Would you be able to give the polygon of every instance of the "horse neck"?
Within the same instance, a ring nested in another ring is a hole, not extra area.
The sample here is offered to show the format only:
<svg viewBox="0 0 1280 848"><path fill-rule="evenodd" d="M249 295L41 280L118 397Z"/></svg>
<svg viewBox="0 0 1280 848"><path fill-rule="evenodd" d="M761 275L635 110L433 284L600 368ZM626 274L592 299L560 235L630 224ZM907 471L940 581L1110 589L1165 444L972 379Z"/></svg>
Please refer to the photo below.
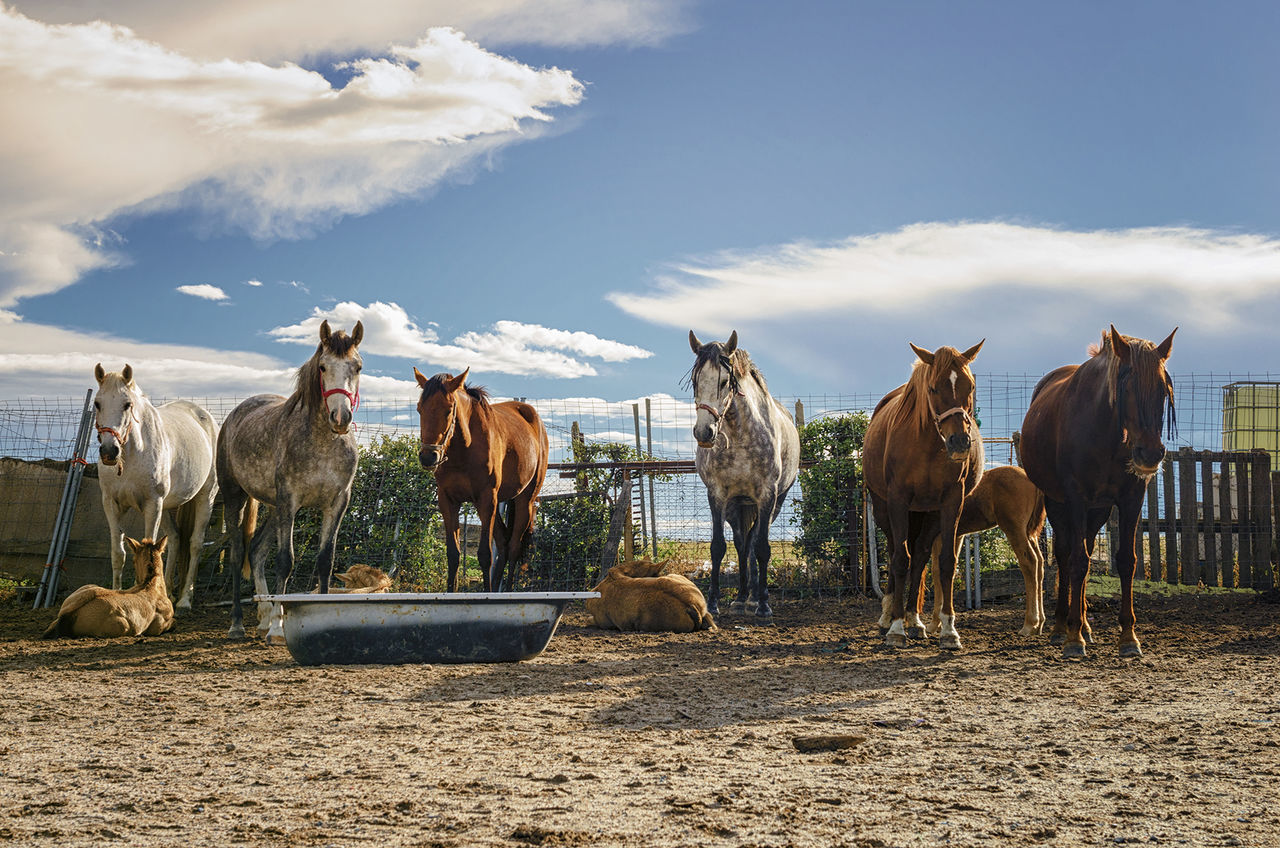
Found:
<svg viewBox="0 0 1280 848"><path fill-rule="evenodd" d="M487 434L492 411L474 399L464 391L459 393L455 403L455 422L450 447L456 446L459 451L468 451L487 446ZM463 433L464 427L469 436L471 445L465 444Z"/></svg>
<svg viewBox="0 0 1280 848"><path fill-rule="evenodd" d="M139 399L135 407L138 411L134 423L133 430L121 447L121 456L126 462L126 472L129 467L128 460L147 454L156 458L162 449L169 445L164 432L163 423L158 410L145 396L139 395Z"/></svg>
<svg viewBox="0 0 1280 848"><path fill-rule="evenodd" d="M729 408L729 413L725 417L726 428L733 430L754 429L769 429L769 417L772 400L771 396L761 388L754 379L747 377L740 383L742 396L735 396Z"/></svg>

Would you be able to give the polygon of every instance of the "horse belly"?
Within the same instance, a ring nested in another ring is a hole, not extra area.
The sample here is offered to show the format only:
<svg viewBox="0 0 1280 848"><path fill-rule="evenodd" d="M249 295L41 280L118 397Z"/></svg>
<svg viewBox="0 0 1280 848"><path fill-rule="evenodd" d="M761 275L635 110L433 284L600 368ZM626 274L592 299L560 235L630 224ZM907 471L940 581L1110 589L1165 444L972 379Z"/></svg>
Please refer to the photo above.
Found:
<svg viewBox="0 0 1280 848"><path fill-rule="evenodd" d="M179 410L165 417L166 434L169 440L172 453L172 459L169 471L169 489L163 506L167 509L179 507L192 499L209 483L214 467L214 439L187 410ZM162 414L170 405L161 408Z"/></svg>

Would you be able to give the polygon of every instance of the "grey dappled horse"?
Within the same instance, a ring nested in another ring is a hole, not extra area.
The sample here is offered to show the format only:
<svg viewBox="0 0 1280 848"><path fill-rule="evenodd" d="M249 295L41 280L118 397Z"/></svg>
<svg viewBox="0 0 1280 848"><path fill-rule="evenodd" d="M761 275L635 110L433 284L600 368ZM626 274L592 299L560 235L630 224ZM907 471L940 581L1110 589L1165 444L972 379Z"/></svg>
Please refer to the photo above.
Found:
<svg viewBox="0 0 1280 848"><path fill-rule="evenodd" d="M691 329L688 340L696 357L691 376L697 413L693 433L697 441L696 468L708 491L712 522L712 568L708 607L713 616L718 614L720 566L726 549L724 522L729 522L738 556L740 589L731 612L746 611L750 577L754 576L757 621L771 623L773 614L768 602L767 569L770 556L769 530L798 474L800 448L798 433L792 417L769 393L763 376L744 349L738 349L736 330L725 343L701 343Z"/></svg>
<svg viewBox="0 0 1280 848"><path fill-rule="evenodd" d="M351 419L359 400L358 384L362 361L357 349L363 334L362 322L357 322L350 337L340 330L332 333L327 320L320 326L317 351L297 372L295 392L290 396L259 395L246 399L225 420L217 444L217 475L225 503L225 515L240 526L241 532L231 534L231 560L234 572L231 638L244 638L240 581L251 565L257 595L268 593L264 563L269 525L274 527L279 550L276 592L284 593L294 562L292 534L297 509L308 506L321 510L317 570L320 592L327 593L339 527L348 505L359 458ZM266 603L259 603L258 631L268 643L282 643L281 615ZM274 506L272 523L255 531L259 501ZM249 547L248 561L244 560L246 543Z"/></svg>
<svg viewBox="0 0 1280 848"><path fill-rule="evenodd" d="M165 568L165 582L171 592L178 592L177 609L190 610L198 563L215 496L214 450L218 429L210 413L190 401L174 401L155 408L135 382L132 367L126 363L122 372L106 372L99 362L94 371L99 388L94 400L95 420L99 443L99 482L108 529L112 571L112 589L121 590L125 556L122 517L132 507L143 513L143 537L154 540L167 535L176 541L168 550ZM178 568L185 568L185 574L179 580Z"/></svg>

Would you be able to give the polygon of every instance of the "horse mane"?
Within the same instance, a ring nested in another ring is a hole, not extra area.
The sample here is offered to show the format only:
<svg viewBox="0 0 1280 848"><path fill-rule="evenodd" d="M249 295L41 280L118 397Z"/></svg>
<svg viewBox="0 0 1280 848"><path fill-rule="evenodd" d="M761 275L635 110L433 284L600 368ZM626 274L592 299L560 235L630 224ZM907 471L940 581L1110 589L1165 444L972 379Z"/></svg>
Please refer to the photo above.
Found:
<svg viewBox="0 0 1280 848"><path fill-rule="evenodd" d="M447 393L445 382L454 379L454 375L447 373L441 373L430 378L422 389L421 398L424 400L435 394L443 394ZM465 385L464 389L469 398L480 407L486 409L490 407L490 396L488 391L484 386Z"/></svg>
<svg viewBox="0 0 1280 848"><path fill-rule="evenodd" d="M326 347L336 356L346 358L356 346L354 339L342 330L336 330L329 335L328 339L320 342L311 358L297 369L295 381L295 390L286 403L284 409L285 414L291 414L300 404L307 413L311 413L323 405L319 365L320 358Z"/></svg>
<svg viewBox="0 0 1280 848"><path fill-rule="evenodd" d="M1162 395L1167 408L1166 430L1171 438L1176 434L1176 414L1173 396L1159 355L1153 342L1140 338L1119 334L1121 339L1129 345L1130 355L1129 371L1134 375L1140 416L1148 406L1148 402L1153 396ZM1104 330L1099 342L1088 347L1090 359L1086 366L1095 362L1105 375L1108 401L1113 408L1117 407L1122 391L1120 377L1121 361L1112 348L1109 330Z"/></svg>
<svg viewBox="0 0 1280 848"><path fill-rule="evenodd" d="M724 353L724 345L720 342L711 342L702 346L697 355L689 376L691 382L696 381L697 375L705 365L714 362L727 370L731 387L736 391L739 387L741 378L745 376L755 380L765 395L769 395L766 380L745 349L737 348L728 357Z"/></svg>
<svg viewBox="0 0 1280 848"><path fill-rule="evenodd" d="M927 364L918 358L913 362L912 372L899 397L899 403L891 422L893 427L902 427L913 423L921 430L927 430L933 425L932 414L927 398L929 387L929 374L931 368L937 368L947 372L954 368L968 371L968 366L960 356L960 351L948 346L943 346L934 351L934 362L932 366Z"/></svg>

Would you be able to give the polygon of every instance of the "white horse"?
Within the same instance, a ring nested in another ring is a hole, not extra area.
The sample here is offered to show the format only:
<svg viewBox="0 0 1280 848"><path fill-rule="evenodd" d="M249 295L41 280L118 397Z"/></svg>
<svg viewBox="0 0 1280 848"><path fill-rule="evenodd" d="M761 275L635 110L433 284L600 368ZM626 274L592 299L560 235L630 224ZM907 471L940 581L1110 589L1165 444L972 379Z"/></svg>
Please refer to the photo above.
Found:
<svg viewBox="0 0 1280 848"><path fill-rule="evenodd" d="M165 570L165 585L178 592L177 609L190 610L200 555L216 492L214 455L218 428L207 410L189 401L174 401L155 408L134 381L132 367L126 363L122 372L106 372L99 363L94 372L99 387L94 403L99 446L99 483L109 529L113 589L120 590L125 557L122 517L131 507L142 512L144 538L156 539L166 535L179 541L168 548ZM179 582L177 568L185 566L185 576Z"/></svg>

